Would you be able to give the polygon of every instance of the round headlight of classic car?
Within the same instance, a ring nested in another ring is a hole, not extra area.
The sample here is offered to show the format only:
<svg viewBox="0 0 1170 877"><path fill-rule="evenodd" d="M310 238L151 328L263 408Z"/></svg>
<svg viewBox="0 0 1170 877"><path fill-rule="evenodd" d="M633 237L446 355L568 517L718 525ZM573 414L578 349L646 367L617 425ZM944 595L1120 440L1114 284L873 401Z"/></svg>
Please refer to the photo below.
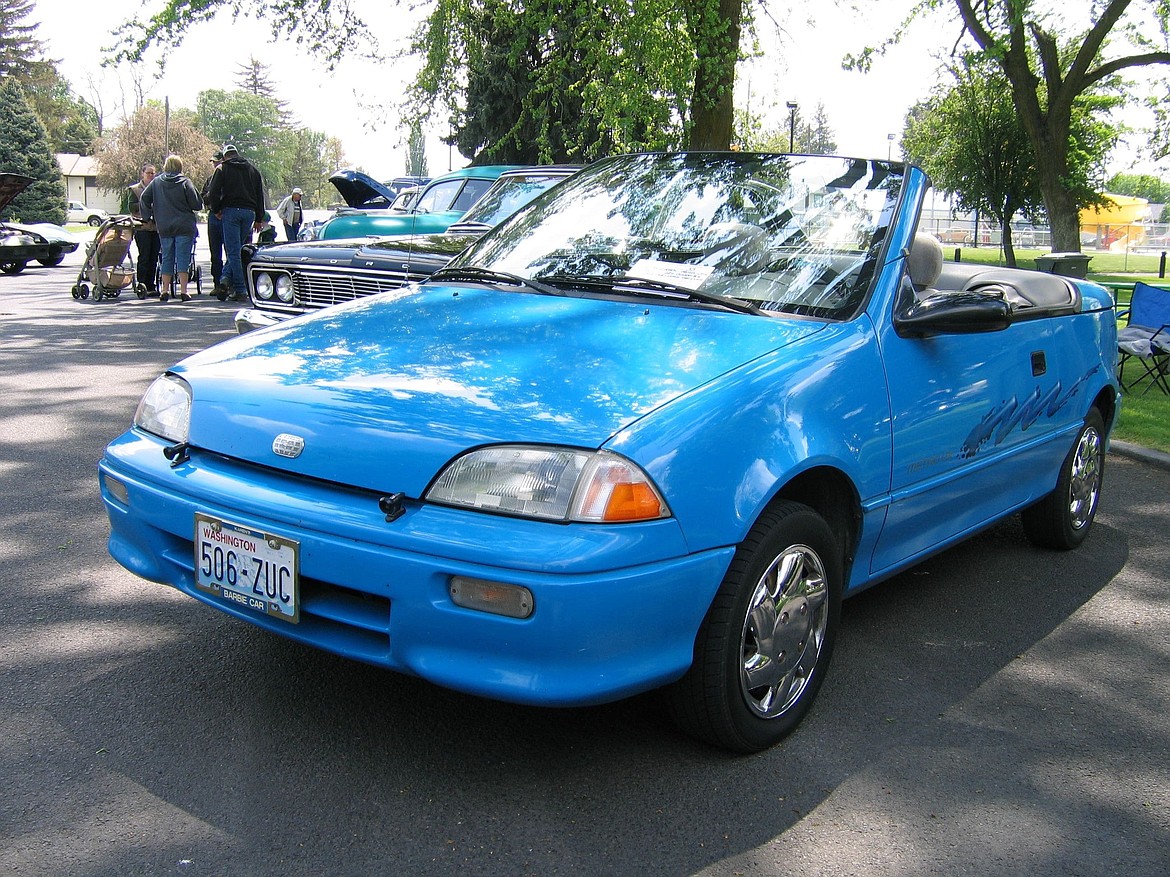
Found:
<svg viewBox="0 0 1170 877"><path fill-rule="evenodd" d="M442 472L425 496L433 502L545 520L584 522L634 522L670 517L670 510L646 474L635 464L618 454L553 447L510 445L477 449L454 460Z"/></svg>
<svg viewBox="0 0 1170 877"><path fill-rule="evenodd" d="M184 442L188 441L192 397L190 387L185 380L170 374L164 374L153 382L140 401L134 419L134 426L173 442Z"/></svg>
<svg viewBox="0 0 1170 877"><path fill-rule="evenodd" d="M275 278L275 292L280 301L287 303L292 303L294 296L294 292L291 275L285 274L278 274Z"/></svg>
<svg viewBox="0 0 1170 877"><path fill-rule="evenodd" d="M255 293L258 299L265 300L269 300L273 297L275 286L273 280L272 275L265 273L259 273L255 275Z"/></svg>

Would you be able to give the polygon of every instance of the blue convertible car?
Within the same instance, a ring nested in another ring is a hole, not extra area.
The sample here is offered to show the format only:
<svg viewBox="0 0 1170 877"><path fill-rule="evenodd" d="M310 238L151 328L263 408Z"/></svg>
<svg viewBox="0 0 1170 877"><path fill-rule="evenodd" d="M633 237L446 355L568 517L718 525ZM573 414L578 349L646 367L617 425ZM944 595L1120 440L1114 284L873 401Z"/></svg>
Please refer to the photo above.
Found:
<svg viewBox="0 0 1170 877"><path fill-rule="evenodd" d="M1070 550L1086 539L1097 509L1107 437L1118 404L1112 300L1099 285L1033 272L943 263L940 244L916 228L929 181L921 170L900 163L815 156L685 153L632 155L599 161L501 224L424 283L362 299L221 343L172 366L144 394L130 430L110 444L100 464L101 489L112 525L110 552L126 568L274 633L466 692L532 705L593 705L661 687L673 716L691 734L734 751L757 751L783 738L807 713L828 671L842 600L1017 511L1037 545Z"/></svg>

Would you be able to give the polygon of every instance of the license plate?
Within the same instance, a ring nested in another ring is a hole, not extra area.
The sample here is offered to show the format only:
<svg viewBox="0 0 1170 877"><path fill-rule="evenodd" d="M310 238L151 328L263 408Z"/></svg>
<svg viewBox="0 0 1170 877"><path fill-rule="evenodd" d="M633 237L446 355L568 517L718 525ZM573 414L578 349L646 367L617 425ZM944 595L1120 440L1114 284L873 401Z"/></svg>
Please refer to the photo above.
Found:
<svg viewBox="0 0 1170 877"><path fill-rule="evenodd" d="M298 575L299 543L283 537L258 531L202 514L195 514L195 562L197 587L220 598L260 613L294 623L299 621Z"/></svg>

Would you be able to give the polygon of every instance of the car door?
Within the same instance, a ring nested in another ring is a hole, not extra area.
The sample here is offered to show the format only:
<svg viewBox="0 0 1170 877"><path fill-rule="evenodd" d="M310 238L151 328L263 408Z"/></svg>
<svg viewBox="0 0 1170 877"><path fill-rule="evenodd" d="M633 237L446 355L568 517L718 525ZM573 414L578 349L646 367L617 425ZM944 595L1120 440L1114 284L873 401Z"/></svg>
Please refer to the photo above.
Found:
<svg viewBox="0 0 1170 877"><path fill-rule="evenodd" d="M911 561L1049 491L1055 482L1053 471L1065 454L1055 440L1059 429L1078 414L1067 401L1076 379L1060 370L1071 366L1056 355L1054 339L1058 318L1023 321L997 332L938 334L928 337L900 337L889 320L881 334L882 353L887 371L892 417L891 485L886 520L870 564L874 575Z"/></svg>

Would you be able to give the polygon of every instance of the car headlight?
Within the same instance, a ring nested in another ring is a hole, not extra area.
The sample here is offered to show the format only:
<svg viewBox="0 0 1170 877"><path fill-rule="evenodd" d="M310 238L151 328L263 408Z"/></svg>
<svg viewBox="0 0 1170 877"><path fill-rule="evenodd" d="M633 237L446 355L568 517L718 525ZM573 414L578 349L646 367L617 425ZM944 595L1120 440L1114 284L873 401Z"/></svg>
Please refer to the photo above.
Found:
<svg viewBox="0 0 1170 877"><path fill-rule="evenodd" d="M482 448L455 459L443 471L426 494L427 499L439 503L546 520L582 522L627 522L652 520L671 516L668 507L647 475L637 465L623 457L607 451L592 452L568 448L517 445Z"/></svg>
<svg viewBox="0 0 1170 877"><path fill-rule="evenodd" d="M139 404L134 417L134 426L168 440L178 443L188 441L191 409L191 391L187 382L173 375L165 374L154 381L148 389Z"/></svg>
<svg viewBox="0 0 1170 877"><path fill-rule="evenodd" d="M285 274L280 274L276 276L275 292L278 298L285 303L292 303L294 296L294 292L291 275Z"/></svg>
<svg viewBox="0 0 1170 877"><path fill-rule="evenodd" d="M256 297L261 300L270 300L274 293L274 284L272 276L266 273L255 273L254 288Z"/></svg>

